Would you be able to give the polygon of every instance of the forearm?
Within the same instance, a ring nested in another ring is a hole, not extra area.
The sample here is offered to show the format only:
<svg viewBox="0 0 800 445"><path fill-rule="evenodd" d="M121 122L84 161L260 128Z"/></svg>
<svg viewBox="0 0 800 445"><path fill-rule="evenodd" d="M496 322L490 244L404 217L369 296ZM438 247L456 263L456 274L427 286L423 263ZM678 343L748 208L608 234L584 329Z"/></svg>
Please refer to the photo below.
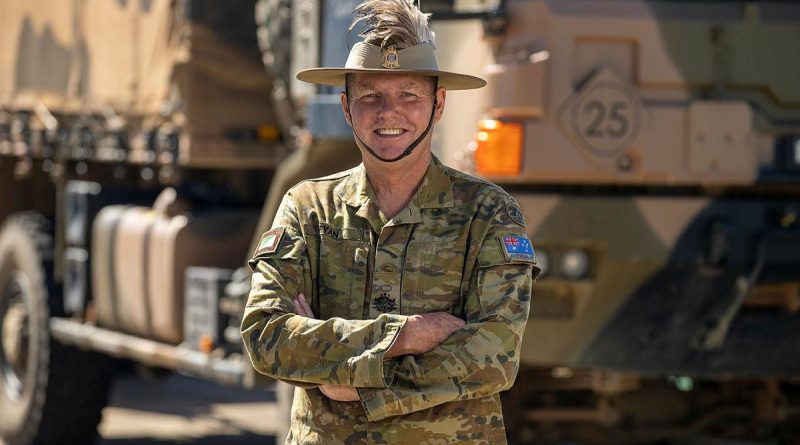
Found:
<svg viewBox="0 0 800 445"><path fill-rule="evenodd" d="M472 280L471 291L466 297L465 308L466 326L452 335L435 349L425 354L405 356L395 369L395 381L385 389L369 389L359 390L369 420L378 420L386 417L410 413L451 401L482 397L511 388L518 372L521 343L528 316L532 282L531 268L523 264L487 264Z"/></svg>
<svg viewBox="0 0 800 445"><path fill-rule="evenodd" d="M256 370L269 376L291 382L299 382L311 384L332 384L367 387L385 387L392 374L391 364L384 366L384 354L395 339L405 320L401 315L384 315L374 320L347 320L336 318L325 320L316 320L286 312L279 312L251 306L246 308L242 326L244 343Z"/></svg>
<svg viewBox="0 0 800 445"><path fill-rule="evenodd" d="M361 388L359 393L370 420L379 420L386 417L401 415L429 408L446 402L483 397L506 390L512 386L517 373L521 335L510 330L506 321L493 321L468 325L434 350L424 354L404 357L395 369L395 381L385 389Z"/></svg>

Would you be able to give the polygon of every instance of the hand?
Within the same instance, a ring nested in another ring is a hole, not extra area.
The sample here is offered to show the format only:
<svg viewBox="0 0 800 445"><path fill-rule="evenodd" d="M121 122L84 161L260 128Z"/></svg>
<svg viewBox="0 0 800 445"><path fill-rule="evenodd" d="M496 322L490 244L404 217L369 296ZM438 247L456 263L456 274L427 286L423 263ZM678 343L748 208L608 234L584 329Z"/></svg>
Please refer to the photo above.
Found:
<svg viewBox="0 0 800 445"><path fill-rule="evenodd" d="M319 387L320 391L331 400L342 402L353 402L360 401L360 398L356 388L351 386L327 384Z"/></svg>
<svg viewBox="0 0 800 445"><path fill-rule="evenodd" d="M407 320L394 343L386 353L384 357L389 358L405 355L425 353L437 347L454 333L464 327L465 321L445 312L435 312L419 315L411 315Z"/></svg>
<svg viewBox="0 0 800 445"><path fill-rule="evenodd" d="M293 301L294 306L297 314L309 318L315 318L313 311L304 296L301 292Z"/></svg>
<svg viewBox="0 0 800 445"><path fill-rule="evenodd" d="M349 402L360 401L360 398L355 387L340 385L327 384L319 387L320 391L331 400L343 402ZM292 300L297 314L309 318L315 318L313 311L302 293Z"/></svg>

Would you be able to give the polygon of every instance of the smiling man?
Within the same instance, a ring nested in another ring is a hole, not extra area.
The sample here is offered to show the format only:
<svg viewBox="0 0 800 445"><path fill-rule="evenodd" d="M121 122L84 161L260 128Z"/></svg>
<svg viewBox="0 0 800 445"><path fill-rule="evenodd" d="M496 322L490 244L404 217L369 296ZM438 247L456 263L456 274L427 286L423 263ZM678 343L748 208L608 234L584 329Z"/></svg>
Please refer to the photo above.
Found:
<svg viewBox="0 0 800 445"><path fill-rule="evenodd" d="M353 46L344 68L319 68L298 72L299 80L343 87L342 107L364 161L355 169L298 184L286 194L271 229L264 234L250 264L255 273L242 324L243 340L257 371L296 386L288 444L480 443L499 444L506 443L499 393L512 385L518 369L519 349L528 314L533 276L539 271L517 202L497 186L445 167L431 153L431 132L443 114L447 91L482 87L486 82L476 77L438 70L433 48L434 38L424 14L406 0L369 0L356 7L356 22L364 22L363 41Z"/></svg>

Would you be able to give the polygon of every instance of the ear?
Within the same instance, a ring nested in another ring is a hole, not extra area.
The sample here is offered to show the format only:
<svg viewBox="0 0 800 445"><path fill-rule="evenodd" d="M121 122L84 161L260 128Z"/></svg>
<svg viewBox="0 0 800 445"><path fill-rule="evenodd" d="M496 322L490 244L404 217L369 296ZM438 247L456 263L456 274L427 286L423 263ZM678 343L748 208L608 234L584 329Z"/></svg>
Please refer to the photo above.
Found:
<svg viewBox="0 0 800 445"><path fill-rule="evenodd" d="M436 108L434 116L434 122L438 122L440 120L443 113L446 99L446 89L442 86L438 86L436 92Z"/></svg>
<svg viewBox="0 0 800 445"><path fill-rule="evenodd" d="M341 92L340 95L340 99L342 108L346 122L352 127L351 116L350 114L348 98L345 92Z"/></svg>

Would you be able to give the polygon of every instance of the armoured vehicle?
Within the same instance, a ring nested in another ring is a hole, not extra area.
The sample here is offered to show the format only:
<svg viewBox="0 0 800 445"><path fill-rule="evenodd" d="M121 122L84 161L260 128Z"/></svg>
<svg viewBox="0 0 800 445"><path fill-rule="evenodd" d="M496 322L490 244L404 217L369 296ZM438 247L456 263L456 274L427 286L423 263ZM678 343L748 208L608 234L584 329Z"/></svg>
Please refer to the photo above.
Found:
<svg viewBox="0 0 800 445"><path fill-rule="evenodd" d="M522 352L523 367L512 390L505 394L506 420L512 442L650 443L672 440L751 440L790 443L800 435L800 347L799 228L796 221L800 194L797 177L800 142L800 4L758 1L661 1L507 0L503 1L425 1L422 8L432 12L439 61L443 67L488 78L487 89L448 95L447 110L434 135L434 152L447 163L487 178L507 188L521 204L538 258L546 270L537 282ZM300 85L287 75L295 99L304 103L311 133L336 133L330 124L319 127L320 116L338 114L337 92ZM295 39L291 73L308 66L336 66L347 52L325 37L320 41ZM350 10L354 4L322 2L323 30L347 26L347 15L335 22L336 9ZM315 36L319 23L299 16L293 23L299 36ZM293 7L312 11L316 2L294 2ZM349 136L348 127L340 126L339 134Z"/></svg>
<svg viewBox="0 0 800 445"><path fill-rule="evenodd" d="M479 120L477 136L467 152L476 172L506 187L520 201L539 260L547 268L537 282L522 353L525 365L506 401L515 440L555 441L569 439L595 443L638 443L693 436L792 443L798 438L800 365L799 227L796 220L800 195L797 173L800 133L800 6L795 2L578 1L501 1L482 33L458 32L458 48L470 48L452 61L461 67L472 62L489 79L488 89L467 100L481 104L470 119ZM442 152L461 145L466 111L441 125Z"/></svg>
<svg viewBox="0 0 800 445"><path fill-rule="evenodd" d="M540 261L548 268L536 284L517 385L503 397L512 442L642 443L697 436L789 442L798 438L800 366L798 175L800 171L800 6L783 2L583 0L428 0L421 6L432 13L440 65L489 78L487 89L451 95L434 140L434 150L444 162L482 175L506 187L520 202ZM299 84L291 74L304 67L340 64L355 36L344 34L356 1L278 0L241 1L33 0L0 2L0 341L0 437L8 444L91 443L113 374L113 357L244 387L266 386L242 355L237 325L249 284L244 264L253 240L270 221L274 198L298 179L340 169L357 159L338 105L338 91Z"/></svg>

